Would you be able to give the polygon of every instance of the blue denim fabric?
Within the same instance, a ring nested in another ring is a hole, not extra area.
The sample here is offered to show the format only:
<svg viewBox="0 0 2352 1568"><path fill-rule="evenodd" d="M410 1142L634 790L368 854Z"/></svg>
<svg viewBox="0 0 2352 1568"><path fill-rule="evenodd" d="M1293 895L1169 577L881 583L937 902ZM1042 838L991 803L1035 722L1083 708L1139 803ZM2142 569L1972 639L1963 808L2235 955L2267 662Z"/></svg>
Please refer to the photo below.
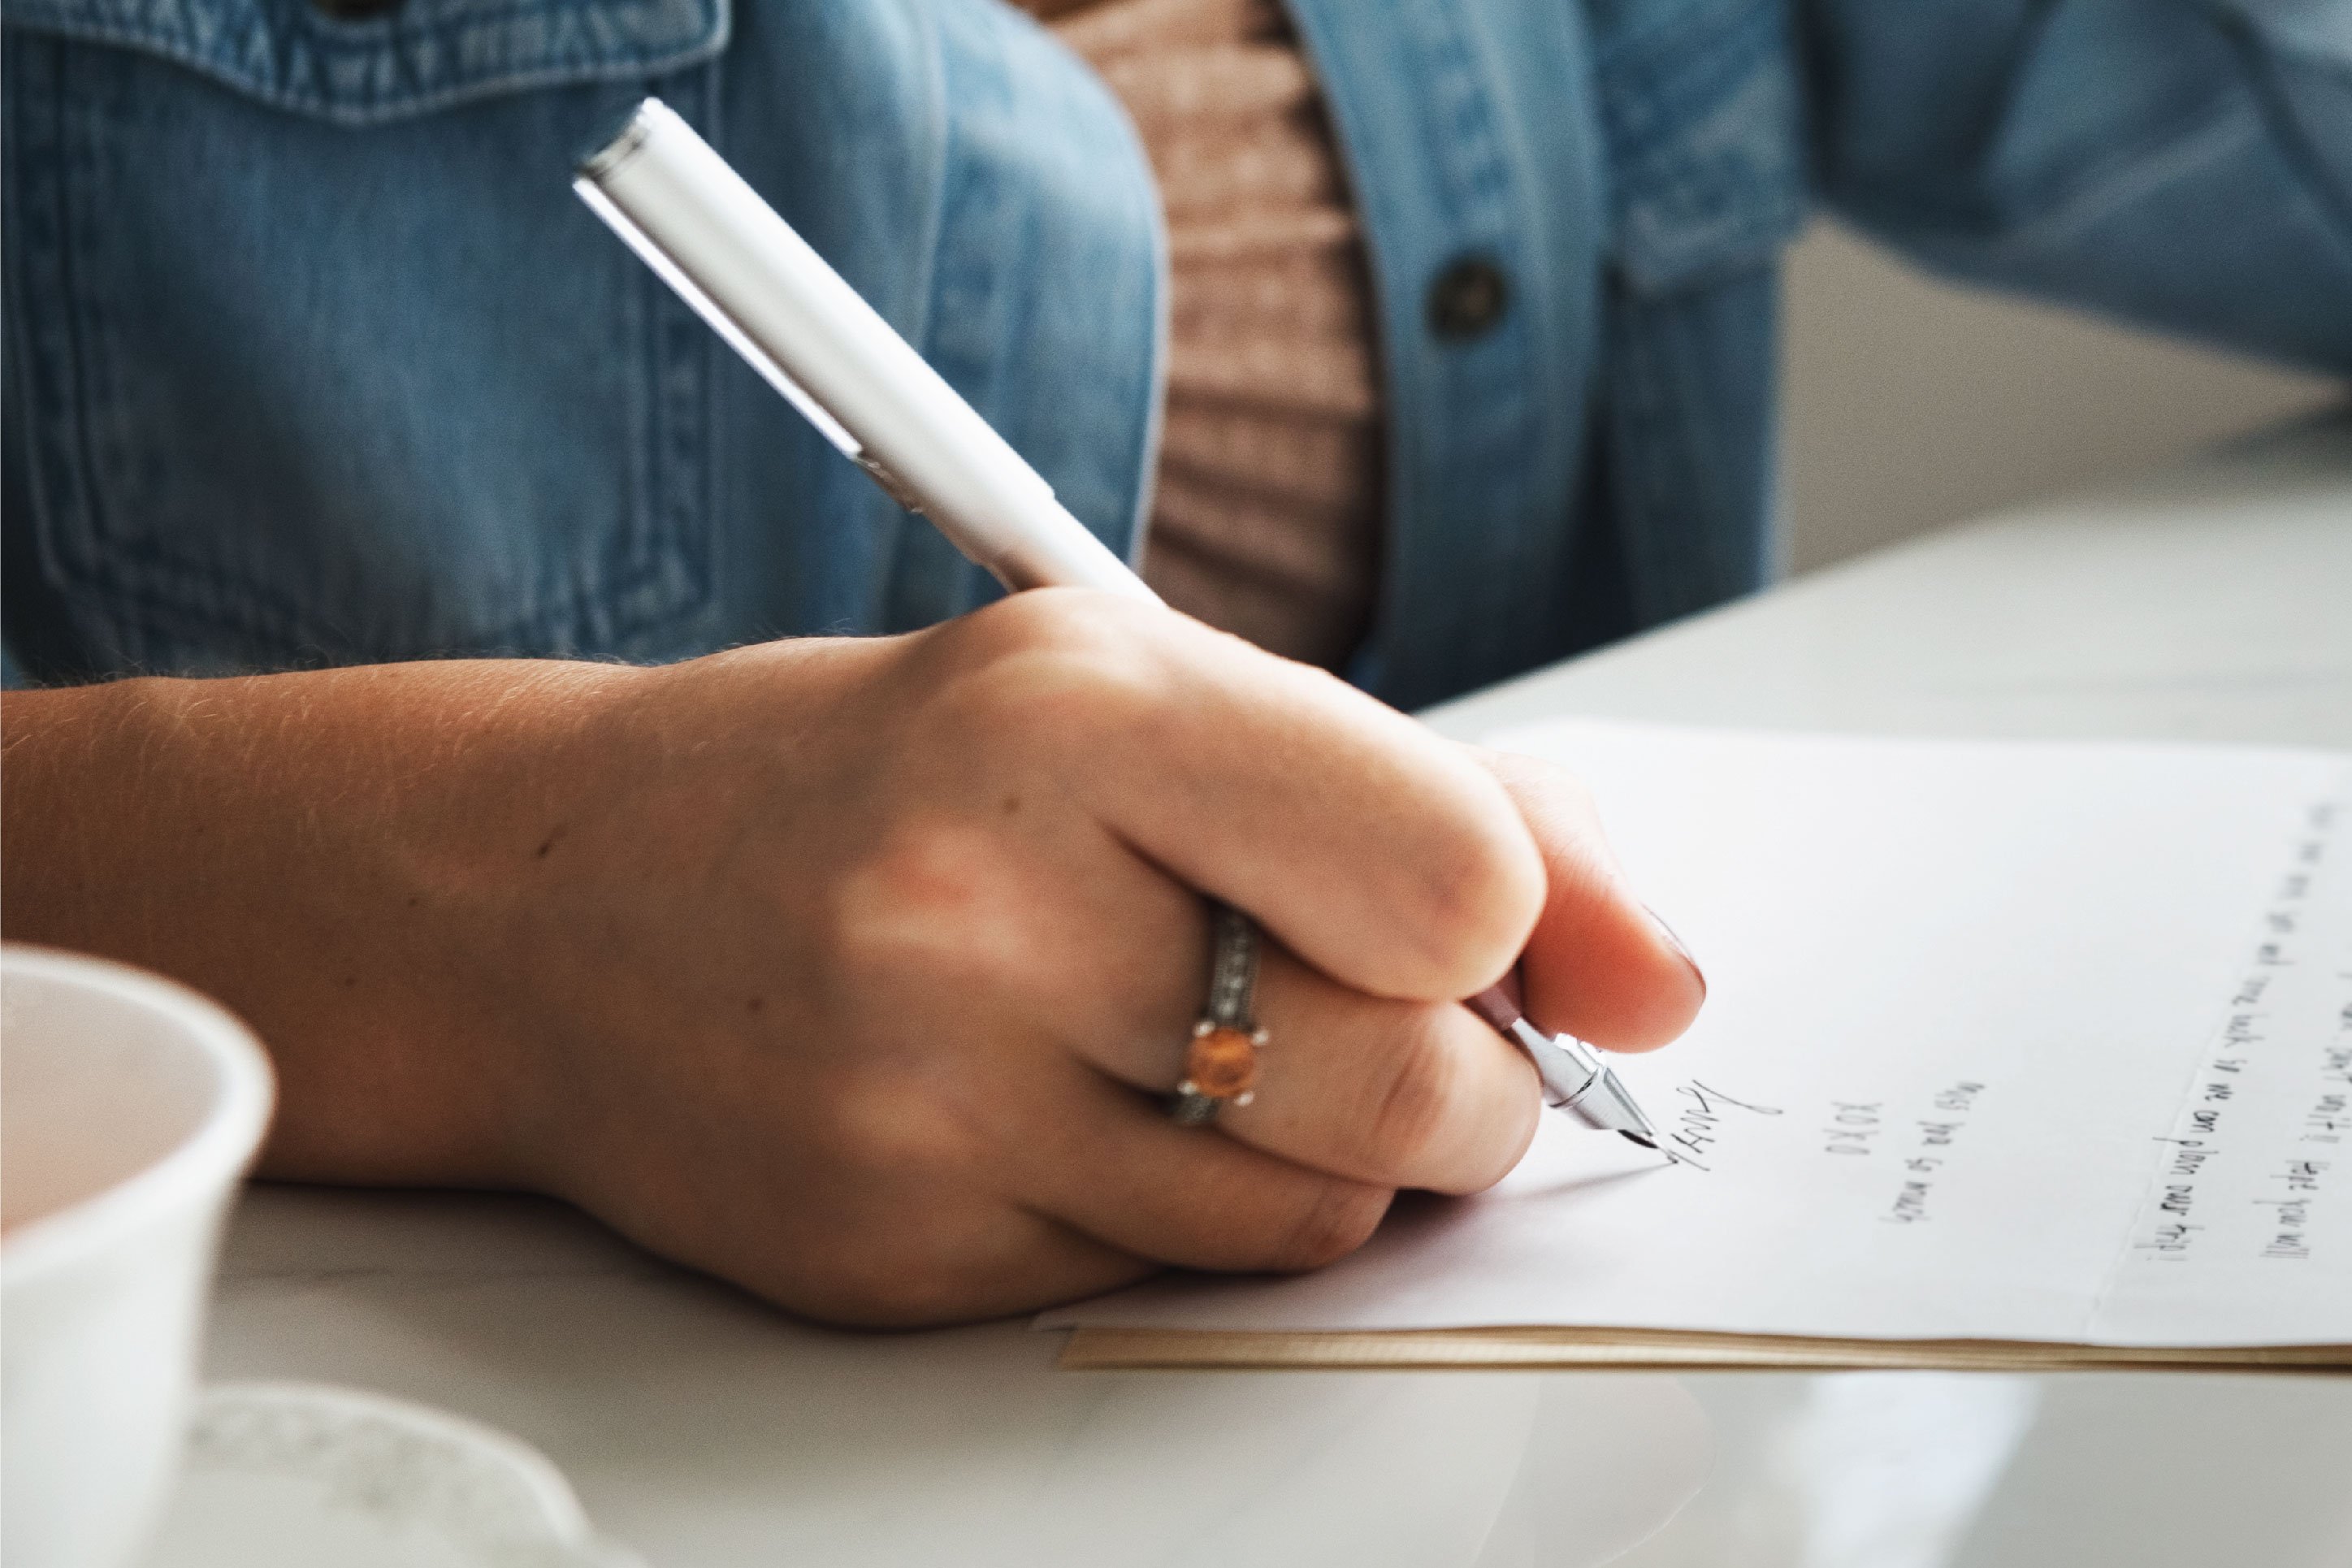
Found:
<svg viewBox="0 0 2352 1568"><path fill-rule="evenodd" d="M301 0L9 0L5 71L5 374L0 524L8 663L47 679L510 651L661 660L767 636L912 627L977 604L992 586L839 459L593 222L566 189L572 158L637 94L658 91L701 128L1116 546L1135 552L1152 468L1167 265L1145 163L1115 103L1076 59L996 0L404 0L369 19L341 19ZM1935 268L2306 364L2352 374L2352 0L1289 0L1328 98L1369 240L1389 420L1387 559L1379 618L1351 673L1392 701L1419 704L1749 590L1770 563L1777 253L1819 198ZM1465 258L1500 270L1508 304L1483 331L1447 336L1428 307L1433 282Z"/></svg>
<svg viewBox="0 0 2352 1568"><path fill-rule="evenodd" d="M299 0L11 0L5 63L7 628L10 649L31 670L64 677L135 669L207 671L486 652L666 659L782 633L915 626L969 607L993 586L849 468L593 217L568 188L575 157L649 89L695 121L1053 483L1076 513L1120 548L1133 540L1150 463L1164 269L1147 164L1113 98L1039 28L988 3L758 5L731 22L723 0L408 0L375 21L334 21Z"/></svg>

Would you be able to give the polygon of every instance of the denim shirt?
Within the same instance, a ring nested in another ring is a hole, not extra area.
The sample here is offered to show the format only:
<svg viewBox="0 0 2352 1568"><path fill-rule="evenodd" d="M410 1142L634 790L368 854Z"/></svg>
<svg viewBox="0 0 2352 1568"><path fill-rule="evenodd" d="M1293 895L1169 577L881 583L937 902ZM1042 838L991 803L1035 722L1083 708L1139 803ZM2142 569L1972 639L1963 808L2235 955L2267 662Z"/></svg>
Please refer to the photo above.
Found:
<svg viewBox="0 0 2352 1568"><path fill-rule="evenodd" d="M5 625L12 670L52 680L491 653L665 660L771 636L917 627L982 602L993 586L841 459L596 223L567 188L572 162L637 96L657 92L698 126L1118 550L1139 553L1154 458L1168 264L1148 166L1114 100L1047 33L989 0L8 0L5 67ZM2337 373L2352 372L2352 0L1289 0L1336 123L1374 274L1388 435L1383 595L1354 677L1400 704L1429 701L1753 589L1771 570L1776 256L1817 196L1933 267Z"/></svg>

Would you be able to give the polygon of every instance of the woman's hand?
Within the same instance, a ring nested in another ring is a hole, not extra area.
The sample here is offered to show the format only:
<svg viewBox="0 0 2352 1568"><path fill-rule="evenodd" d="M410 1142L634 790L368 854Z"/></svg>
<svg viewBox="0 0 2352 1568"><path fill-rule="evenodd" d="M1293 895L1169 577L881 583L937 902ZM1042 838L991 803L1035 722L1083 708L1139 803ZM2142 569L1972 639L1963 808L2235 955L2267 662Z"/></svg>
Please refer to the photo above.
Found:
<svg viewBox="0 0 2352 1568"><path fill-rule="evenodd" d="M111 952L188 978L247 1013L278 1056L284 1093L265 1169L312 1179L512 1184L568 1196L650 1247L819 1317L866 1323L924 1323L1008 1312L1115 1286L1164 1263L1244 1269L1312 1268L1360 1244L1400 1186L1466 1193L1496 1181L1522 1152L1540 1110L1532 1068L1459 1005L1520 959L1535 1016L1614 1047L1655 1045L1686 1026L1703 991L1696 972L1621 885L1581 797L1551 769L1460 749L1334 680L1181 618L1082 592L1044 591L905 638L769 644L655 670L524 662L404 666L224 682L151 682L8 698L9 933ZM1267 935L1255 1010L1269 1031L1255 1100L1200 1129L1161 1114L1206 991L1206 892L1253 913Z"/></svg>

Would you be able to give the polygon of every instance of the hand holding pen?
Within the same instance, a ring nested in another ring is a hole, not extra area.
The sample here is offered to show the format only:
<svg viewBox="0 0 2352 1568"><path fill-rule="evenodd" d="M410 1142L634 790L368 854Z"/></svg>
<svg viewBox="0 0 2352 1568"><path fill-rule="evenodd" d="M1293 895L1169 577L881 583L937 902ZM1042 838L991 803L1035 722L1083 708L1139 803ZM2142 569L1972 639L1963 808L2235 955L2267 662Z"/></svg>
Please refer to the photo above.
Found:
<svg viewBox="0 0 2352 1568"><path fill-rule="evenodd" d="M582 170L574 185L584 200L838 449L909 510L929 517L964 553L1013 591L1040 586L1087 587L1156 603L1156 595L1056 501L1049 486L689 128L656 100L647 100ZM1249 919L1221 908L1208 997L1171 1106L1176 1120L1195 1125L1255 1095L1255 1052L1269 1037L1250 1016L1257 938ZM1510 984L1487 987L1470 1003L1475 1015L1528 1053L1543 1081L1546 1100L1588 1125L1654 1145L1654 1128L1606 1065L1573 1037L1547 1035L1525 1018Z"/></svg>
<svg viewBox="0 0 2352 1568"><path fill-rule="evenodd" d="M1278 1270L1328 1262L1368 1237L1399 1187L1475 1192L1514 1163L1541 1111L1530 1062L1458 1002L1519 963L1534 1013L1612 1047L1659 1044L1697 1005L1697 977L1614 879L1578 792L1557 772L1457 747L1359 692L1122 592L1045 588L907 637L801 638L650 668L540 659L442 660L216 681L139 680L12 701L11 813L60 816L110 790L104 856L12 858L11 898L31 938L110 952L193 979L249 1016L271 1044L282 1093L262 1170L290 1179L521 1188L566 1198L660 1253L815 1316L866 1323L940 1322L1018 1310L1113 1287L1166 1265ZM1265 923L1233 1022L1269 1031L1246 1105L1234 1093L1207 1129L1167 1116L1217 969L1203 891ZM220 909L236 920L159 920L154 911Z"/></svg>

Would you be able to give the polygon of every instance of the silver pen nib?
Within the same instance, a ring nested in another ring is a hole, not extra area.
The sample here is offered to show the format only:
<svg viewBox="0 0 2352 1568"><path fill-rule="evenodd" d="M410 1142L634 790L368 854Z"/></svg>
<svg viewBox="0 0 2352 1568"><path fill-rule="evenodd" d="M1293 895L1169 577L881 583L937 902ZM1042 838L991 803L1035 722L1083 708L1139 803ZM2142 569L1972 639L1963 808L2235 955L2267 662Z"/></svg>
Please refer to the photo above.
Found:
<svg viewBox="0 0 2352 1568"><path fill-rule="evenodd" d="M1538 1070L1547 1102L1595 1130L1613 1131L1646 1147L1657 1148L1656 1130L1606 1064L1587 1045L1569 1035L1547 1036L1528 1020L1506 991L1498 985L1469 999L1466 1005L1485 1021L1521 1047Z"/></svg>
<svg viewBox="0 0 2352 1568"><path fill-rule="evenodd" d="M1564 1109L1596 1129L1613 1131L1645 1148L1658 1149L1655 1129L1612 1070L1604 1066L1580 1101Z"/></svg>
<svg viewBox="0 0 2352 1568"><path fill-rule="evenodd" d="M1538 1067L1548 1103L1596 1130L1618 1131L1648 1147L1656 1147L1654 1128L1613 1073L1586 1045L1569 1035L1547 1036L1523 1016L1514 1019L1508 1033Z"/></svg>

